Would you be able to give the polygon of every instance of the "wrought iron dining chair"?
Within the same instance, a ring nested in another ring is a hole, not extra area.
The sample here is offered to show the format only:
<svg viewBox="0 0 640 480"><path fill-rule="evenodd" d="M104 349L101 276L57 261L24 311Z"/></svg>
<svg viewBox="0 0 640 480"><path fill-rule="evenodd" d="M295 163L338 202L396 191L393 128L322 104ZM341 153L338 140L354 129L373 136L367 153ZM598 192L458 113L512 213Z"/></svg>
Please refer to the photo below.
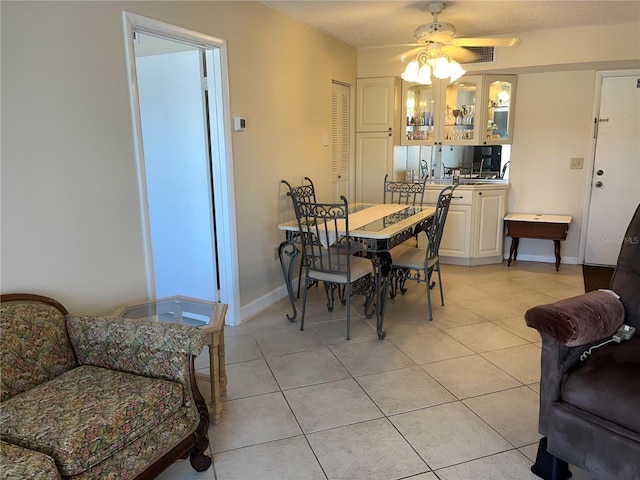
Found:
<svg viewBox="0 0 640 480"><path fill-rule="evenodd" d="M281 183L287 186L292 197L293 198L308 202L317 202L314 184L309 177L304 177L303 182L309 182L295 187L285 180L281 180ZM300 298L300 291L302 280L303 263L301 261L299 269L299 275L297 293L297 298Z"/></svg>
<svg viewBox="0 0 640 480"><path fill-rule="evenodd" d="M403 295L406 291L405 283L408 279L420 283L426 283L429 320L433 320L430 291L436 284L431 280L433 272L437 272L441 303L444 307L444 300L439 258L439 248L443 233L447 216L453 193L457 185L445 187L439 194L435 212L427 229L423 230L427 237L426 248L408 246L404 244L395 247L391 250L392 262L390 294L392 298L396 296L398 289Z"/></svg>
<svg viewBox="0 0 640 480"><path fill-rule="evenodd" d="M384 181L384 203L391 203L404 204L414 206L422 206L424 199L425 187L427 179L426 176L421 182L399 181L393 181L388 179L389 175L386 173Z"/></svg>
<svg viewBox="0 0 640 480"><path fill-rule="evenodd" d="M365 313L372 304L375 286L373 265L370 259L355 255L357 248L349 235L349 207L345 196L341 197L342 202L334 204L311 202L295 197L292 192L286 194L292 197L300 234L305 272L305 288L303 292L301 319L301 331L304 325L308 287L314 282L323 282L329 311L333 311L336 289L341 303L346 305L346 339L350 340L350 299L353 294L361 294L365 296Z"/></svg>
<svg viewBox="0 0 640 480"><path fill-rule="evenodd" d="M385 174L383 199L384 203L394 203L415 206L422 206L423 204L427 178L425 177L421 182L393 181L388 179L389 174ZM414 235L416 248L418 245L418 231ZM412 240L406 240L407 245Z"/></svg>

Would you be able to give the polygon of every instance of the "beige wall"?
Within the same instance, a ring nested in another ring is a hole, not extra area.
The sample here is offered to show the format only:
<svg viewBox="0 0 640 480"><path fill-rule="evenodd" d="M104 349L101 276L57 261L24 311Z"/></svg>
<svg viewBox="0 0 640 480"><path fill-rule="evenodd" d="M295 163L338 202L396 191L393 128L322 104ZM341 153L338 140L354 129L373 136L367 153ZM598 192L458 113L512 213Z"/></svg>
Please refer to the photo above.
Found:
<svg viewBox="0 0 640 480"><path fill-rule="evenodd" d="M280 266L274 259L274 248L283 238L277 230L280 178L298 181L305 175L313 177L321 191L330 191L330 149L322 146L322 135L330 132L331 80L356 84L356 50L256 2L1 2L2 79L1 212L1 292L27 291L56 297L73 312L107 313L119 304L146 299L146 287L140 214L121 15L123 10L228 40L231 115L246 115L249 127L245 132L233 133L241 302L244 307L282 286Z"/></svg>
<svg viewBox="0 0 640 480"><path fill-rule="evenodd" d="M480 67L467 67L470 72L518 73L517 97L510 173L508 212L567 214L573 217L568 237L562 248L563 259L571 264L579 261L580 234L586 192L585 188L591 151L592 117L596 84L596 72L600 70L640 68L640 24L634 24L547 31L521 34L522 44L517 47L497 49L495 65ZM395 76L402 72L404 65L399 62L398 49L359 50L358 77ZM522 239L519 248L519 259L553 260L553 247L549 242ZM569 163L572 156L585 158L585 168L581 170L569 170ZM509 242L505 242L505 252L509 247Z"/></svg>

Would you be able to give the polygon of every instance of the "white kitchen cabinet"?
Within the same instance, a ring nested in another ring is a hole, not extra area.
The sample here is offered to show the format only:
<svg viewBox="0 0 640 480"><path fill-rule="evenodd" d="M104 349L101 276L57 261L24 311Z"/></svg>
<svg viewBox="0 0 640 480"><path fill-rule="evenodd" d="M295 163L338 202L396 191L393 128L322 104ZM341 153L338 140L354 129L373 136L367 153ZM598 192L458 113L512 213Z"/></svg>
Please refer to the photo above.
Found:
<svg viewBox="0 0 640 480"><path fill-rule="evenodd" d="M393 151L394 141L392 132L364 132L356 134L356 202L384 203L383 188L385 175L393 173Z"/></svg>
<svg viewBox="0 0 640 480"><path fill-rule="evenodd" d="M506 213L506 194L505 190L491 190L483 189L478 191L473 192L474 239L471 257L475 259L497 257L502 261L503 253L503 220Z"/></svg>
<svg viewBox="0 0 640 480"><path fill-rule="evenodd" d="M458 187L454 192L454 196L448 214L439 251L441 262L447 264L468 265L466 266L498 263L502 263L503 257L503 219L506 212L507 184L493 184L489 185L466 185Z"/></svg>
<svg viewBox="0 0 640 480"><path fill-rule="evenodd" d="M401 118L404 124L400 140L401 145L469 145L480 144L481 139L482 125L477 119L481 117L480 96L483 78L480 74L475 76L465 76L459 80L450 83L445 80L434 79L432 85L424 85L402 81L402 111Z"/></svg>
<svg viewBox="0 0 640 480"><path fill-rule="evenodd" d="M482 99L484 103L483 125L485 129L482 144L490 145L505 144L511 144L513 139L513 127L515 111L515 104L517 75L485 75Z"/></svg>
<svg viewBox="0 0 640 480"><path fill-rule="evenodd" d="M356 123L356 132L380 132L382 131L391 132L395 131L399 108L400 86L398 77L378 77L376 78L365 78L357 80L356 99L357 106Z"/></svg>
<svg viewBox="0 0 640 480"><path fill-rule="evenodd" d="M466 75L454 82L435 79L431 86L402 81L401 116L400 145L481 145L508 144L512 143L515 102L516 75Z"/></svg>

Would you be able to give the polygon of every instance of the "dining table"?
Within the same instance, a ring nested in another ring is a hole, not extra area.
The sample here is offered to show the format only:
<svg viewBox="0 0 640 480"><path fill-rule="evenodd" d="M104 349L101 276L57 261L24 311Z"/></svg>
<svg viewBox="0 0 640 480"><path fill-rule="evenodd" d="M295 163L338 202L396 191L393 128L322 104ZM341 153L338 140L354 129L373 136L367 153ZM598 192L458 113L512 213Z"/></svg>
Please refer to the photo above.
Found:
<svg viewBox="0 0 640 480"><path fill-rule="evenodd" d="M348 205L349 234L353 253L360 255L365 255L372 260L373 268L376 324L378 339L383 340L386 334L383 328L386 299L392 262L390 250L394 247L413 237L418 232L428 229L435 213L435 205L414 206L401 204L354 203ZM300 252L300 231L297 219L278 224L278 229L285 232L285 240L278 246L278 254L292 311L292 315L286 314L288 321L293 322L297 319L296 299L293 288L294 268Z"/></svg>

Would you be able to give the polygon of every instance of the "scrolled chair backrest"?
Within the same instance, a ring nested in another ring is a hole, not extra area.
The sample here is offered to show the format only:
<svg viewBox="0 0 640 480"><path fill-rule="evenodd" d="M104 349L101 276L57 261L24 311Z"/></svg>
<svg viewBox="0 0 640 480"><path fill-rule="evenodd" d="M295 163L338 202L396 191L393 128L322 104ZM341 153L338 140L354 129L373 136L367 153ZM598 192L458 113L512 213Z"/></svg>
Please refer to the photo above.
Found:
<svg viewBox="0 0 640 480"><path fill-rule="evenodd" d="M439 194L438 197L434 217L429 234L429 242L428 246L429 252L429 256L433 256L438 255L439 247L441 241L448 212L453 196L454 191L458 185L445 187Z"/></svg>
<svg viewBox="0 0 640 480"><path fill-rule="evenodd" d="M304 177L304 181L308 182L308 184L304 184L297 186L293 186L285 180L281 180L281 183L287 186L291 194L292 198L297 199L304 201L311 202L316 202L316 196L315 189L314 185L312 181L309 177Z"/></svg>
<svg viewBox="0 0 640 480"><path fill-rule="evenodd" d="M385 174L383 198L384 203L394 203L415 206L422 206L424 199L425 187L427 178L426 177L420 182L411 182L393 181L388 179L389 175Z"/></svg>
<svg viewBox="0 0 640 480"><path fill-rule="evenodd" d="M348 273L350 268L347 258L351 253L348 212L348 203L345 197L341 195L341 203L319 203L297 199L291 191L286 194L291 197L293 202L301 240L305 267L316 271Z"/></svg>

